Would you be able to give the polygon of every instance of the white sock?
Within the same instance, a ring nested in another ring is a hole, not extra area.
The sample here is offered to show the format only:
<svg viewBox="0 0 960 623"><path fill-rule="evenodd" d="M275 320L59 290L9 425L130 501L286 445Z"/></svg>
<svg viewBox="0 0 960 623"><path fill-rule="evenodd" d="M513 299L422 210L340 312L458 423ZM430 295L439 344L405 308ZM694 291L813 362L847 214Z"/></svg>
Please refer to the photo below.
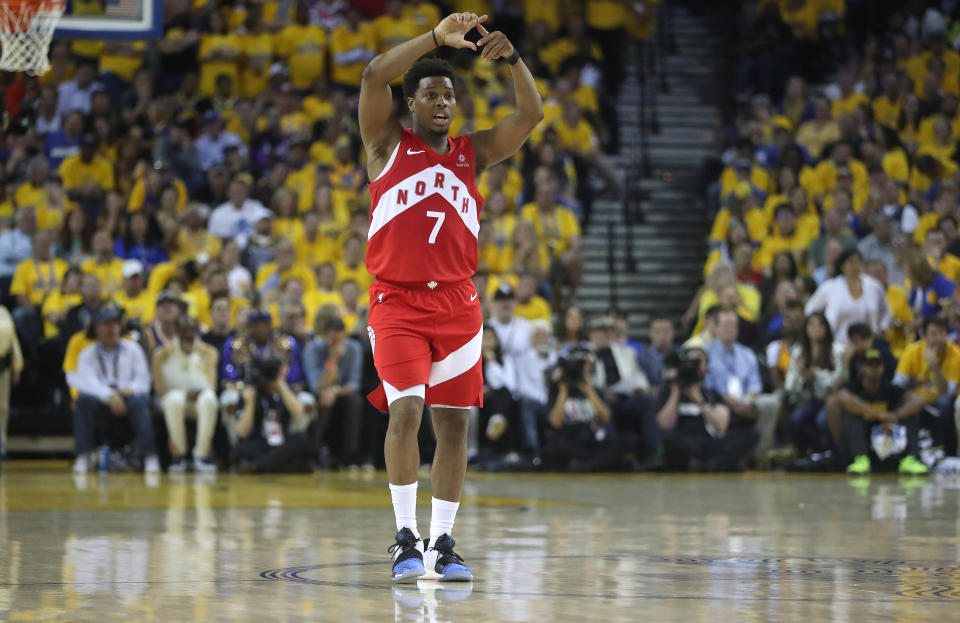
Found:
<svg viewBox="0 0 960 623"><path fill-rule="evenodd" d="M417 502L417 482L407 485L399 485L389 484L390 491L395 514L396 526L398 531L405 527L410 529L418 539L420 535L417 528L416 508Z"/></svg>
<svg viewBox="0 0 960 623"><path fill-rule="evenodd" d="M459 503L442 500L432 497L432 512L430 528L430 542L431 546L435 543L437 539L444 534L452 535L452 530L456 514L459 507Z"/></svg>

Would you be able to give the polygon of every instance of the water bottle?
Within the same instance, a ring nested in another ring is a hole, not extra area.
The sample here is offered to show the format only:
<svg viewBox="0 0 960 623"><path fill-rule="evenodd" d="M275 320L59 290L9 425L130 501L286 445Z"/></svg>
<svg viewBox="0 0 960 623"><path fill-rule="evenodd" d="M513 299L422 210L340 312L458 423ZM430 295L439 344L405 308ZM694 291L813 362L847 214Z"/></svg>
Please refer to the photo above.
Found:
<svg viewBox="0 0 960 623"><path fill-rule="evenodd" d="M110 449L108 445L102 445L99 450L99 461L98 468L99 472L109 472L110 466Z"/></svg>

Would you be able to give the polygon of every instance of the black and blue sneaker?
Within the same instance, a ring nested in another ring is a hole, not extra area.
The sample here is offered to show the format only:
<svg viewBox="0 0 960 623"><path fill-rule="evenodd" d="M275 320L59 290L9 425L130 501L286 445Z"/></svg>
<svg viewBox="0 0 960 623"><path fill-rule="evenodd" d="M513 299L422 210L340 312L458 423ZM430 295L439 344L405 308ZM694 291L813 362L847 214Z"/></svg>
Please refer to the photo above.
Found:
<svg viewBox="0 0 960 623"><path fill-rule="evenodd" d="M455 542L453 538L444 533L431 545L428 538L424 545L426 549L425 556L425 562L426 568L435 571L438 581L445 582L468 582L473 580L472 571L465 563L463 558L454 551Z"/></svg>
<svg viewBox="0 0 960 623"><path fill-rule="evenodd" d="M408 528L402 528L396 535L394 544L388 550L394 557L392 572L392 580L399 583L413 581L426 574L423 557L424 543Z"/></svg>

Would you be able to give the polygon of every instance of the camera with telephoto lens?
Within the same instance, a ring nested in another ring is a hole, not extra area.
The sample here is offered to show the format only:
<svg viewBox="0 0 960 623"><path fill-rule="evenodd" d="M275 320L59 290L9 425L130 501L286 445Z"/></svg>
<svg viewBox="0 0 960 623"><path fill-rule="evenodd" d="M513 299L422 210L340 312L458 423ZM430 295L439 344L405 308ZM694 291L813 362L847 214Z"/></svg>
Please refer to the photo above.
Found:
<svg viewBox="0 0 960 623"><path fill-rule="evenodd" d="M283 363L279 357L272 357L255 358L250 361L249 368L249 381L258 391L263 393L267 392L267 388L270 383L277 380Z"/></svg>
<svg viewBox="0 0 960 623"><path fill-rule="evenodd" d="M692 355L686 351L676 351L669 354L664 362L664 367L669 370L676 370L675 381L683 387L689 387L694 385L702 380L700 369L700 359Z"/></svg>
<svg viewBox="0 0 960 623"><path fill-rule="evenodd" d="M585 371L587 363L588 352L581 349L576 349L559 362L560 367L562 371L561 381L571 386L577 386L585 381Z"/></svg>

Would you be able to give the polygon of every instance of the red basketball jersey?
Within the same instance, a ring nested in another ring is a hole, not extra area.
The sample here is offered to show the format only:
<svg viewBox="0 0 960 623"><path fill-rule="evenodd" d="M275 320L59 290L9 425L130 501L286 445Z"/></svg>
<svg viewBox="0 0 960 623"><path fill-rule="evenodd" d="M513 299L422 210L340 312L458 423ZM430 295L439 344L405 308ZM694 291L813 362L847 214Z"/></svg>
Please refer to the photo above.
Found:
<svg viewBox="0 0 960 623"><path fill-rule="evenodd" d="M449 151L445 154L437 154L409 129L404 129L400 141L380 175L370 183L371 207L366 263L369 272L382 280L396 282L458 282L471 277L477 270L479 215L484 201L476 188L473 146L468 136L448 137Z"/></svg>

